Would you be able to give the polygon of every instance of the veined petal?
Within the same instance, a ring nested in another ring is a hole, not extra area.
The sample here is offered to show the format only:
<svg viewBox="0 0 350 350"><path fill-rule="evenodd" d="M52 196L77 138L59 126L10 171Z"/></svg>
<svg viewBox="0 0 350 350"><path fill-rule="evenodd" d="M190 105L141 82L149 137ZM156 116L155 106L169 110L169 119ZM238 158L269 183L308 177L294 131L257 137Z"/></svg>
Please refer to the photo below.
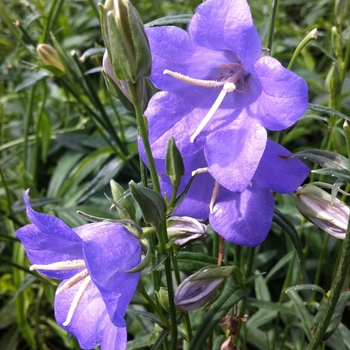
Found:
<svg viewBox="0 0 350 350"><path fill-rule="evenodd" d="M213 213L208 216L213 229L219 233L224 238L228 241L238 245L251 246L256 246L263 242L267 235L271 226L274 207L274 199L272 194L269 190L254 184L250 187L249 185L246 190L240 193L236 192L231 192L221 187L215 204L213 208Z"/></svg>
<svg viewBox="0 0 350 350"><path fill-rule="evenodd" d="M261 43L258 32L254 26L250 10L246 0L207 0L198 7L190 23L189 30L191 36L194 42L201 46L215 50L229 50L238 54L243 61L247 61L253 63L257 60L261 53Z"/></svg>
<svg viewBox="0 0 350 350"><path fill-rule="evenodd" d="M123 317L134 293L140 277L140 273L127 273L126 271L130 270L139 264L141 259L141 247L140 243L136 237L122 225L113 223L102 223L100 227L95 226L91 229L99 233L92 239L83 240L83 249L88 270L94 283L100 291L108 310L112 322L119 327L125 327L125 322Z"/></svg>
<svg viewBox="0 0 350 350"><path fill-rule="evenodd" d="M251 107L251 111L253 111L263 126L270 130L282 130L294 124L307 110L308 98L308 88L306 82L296 74L282 66L278 61L271 57L266 56L259 59L255 64L255 71L259 77L262 88L262 92L260 97Z"/></svg>
<svg viewBox="0 0 350 350"><path fill-rule="evenodd" d="M98 289L93 283L90 283L79 302L71 320L67 326L62 325L66 320L71 304L83 280L69 288L64 290L59 294L55 296L55 317L58 324L78 339L80 347L84 349L91 349L102 343L105 329L111 323L106 306ZM67 281L63 281L61 284L65 283Z"/></svg>
<svg viewBox="0 0 350 350"><path fill-rule="evenodd" d="M254 176L253 181L258 183L262 186L278 193L290 193L296 190L306 178L310 171L310 170L301 160L294 158L289 158L293 154L282 146L268 139L264 153Z"/></svg>
<svg viewBox="0 0 350 350"><path fill-rule="evenodd" d="M241 192L248 186L255 172L265 148L267 137L266 131L258 122L243 115L232 123L228 128L220 130L208 136L204 149L208 165L209 172L219 184L234 192Z"/></svg>

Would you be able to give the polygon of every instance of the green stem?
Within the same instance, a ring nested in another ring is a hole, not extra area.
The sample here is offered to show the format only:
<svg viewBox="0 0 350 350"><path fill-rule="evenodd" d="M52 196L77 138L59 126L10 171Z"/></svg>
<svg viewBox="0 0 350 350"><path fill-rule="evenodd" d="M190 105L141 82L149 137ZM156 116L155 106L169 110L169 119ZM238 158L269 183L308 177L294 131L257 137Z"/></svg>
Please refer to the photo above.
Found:
<svg viewBox="0 0 350 350"><path fill-rule="evenodd" d="M349 221L345 239L343 243L340 255L339 263L334 280L333 280L331 292L329 300L325 311L322 318L319 323L317 327L312 340L309 345L307 349L310 350L316 350L321 343L324 335L330 322L341 293L348 272L350 260L350 219Z"/></svg>
<svg viewBox="0 0 350 350"><path fill-rule="evenodd" d="M344 81L345 77L346 74L348 70L347 69L350 58L350 38L348 38L345 54L345 56L341 66L340 73L340 84L342 85ZM350 27L348 29L350 32Z"/></svg>
<svg viewBox="0 0 350 350"><path fill-rule="evenodd" d="M26 119L24 125L25 125L24 132L24 152L23 167L26 172L30 171L29 170L28 167L28 163L27 161L30 156L28 153L29 149L28 148L28 144L29 128L32 122L32 119L34 102L36 87L36 85L34 85L31 91L28 107L26 115Z"/></svg>
<svg viewBox="0 0 350 350"><path fill-rule="evenodd" d="M136 119L138 131L143 143L145 150L152 181L154 190L160 194L160 187L157 173L148 137L148 134L145 123L142 108L142 102L139 94L138 93L139 90L142 89L143 82L141 80L134 84L128 81L128 87L130 95L131 100L135 108Z"/></svg>
<svg viewBox="0 0 350 350"><path fill-rule="evenodd" d="M274 30L276 17L277 11L278 0L272 0L272 7L271 5L272 10L270 20L268 31L268 40L267 47L271 52L273 39L274 34Z"/></svg>
<svg viewBox="0 0 350 350"><path fill-rule="evenodd" d="M318 29L313 29L299 44L294 52L290 62L287 68L291 70L297 58L302 50L307 44L309 41L314 40L317 38L318 31L316 30Z"/></svg>
<svg viewBox="0 0 350 350"><path fill-rule="evenodd" d="M167 319L164 315L160 308L147 293L141 280L140 280L137 287L137 291L145 298L147 302L155 313L159 316L164 326L166 326L168 329L169 327L169 323Z"/></svg>

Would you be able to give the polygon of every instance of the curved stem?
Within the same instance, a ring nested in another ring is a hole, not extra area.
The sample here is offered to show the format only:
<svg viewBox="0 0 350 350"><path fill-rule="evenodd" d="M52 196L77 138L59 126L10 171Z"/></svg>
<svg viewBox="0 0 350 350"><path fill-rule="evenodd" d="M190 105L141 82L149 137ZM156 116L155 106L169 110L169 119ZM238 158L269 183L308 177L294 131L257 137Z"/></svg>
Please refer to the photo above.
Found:
<svg viewBox="0 0 350 350"><path fill-rule="evenodd" d="M278 0L272 0L272 11L271 15L270 20L268 31L268 40L267 47L271 52L273 39L274 34L274 30L276 17L277 11Z"/></svg>

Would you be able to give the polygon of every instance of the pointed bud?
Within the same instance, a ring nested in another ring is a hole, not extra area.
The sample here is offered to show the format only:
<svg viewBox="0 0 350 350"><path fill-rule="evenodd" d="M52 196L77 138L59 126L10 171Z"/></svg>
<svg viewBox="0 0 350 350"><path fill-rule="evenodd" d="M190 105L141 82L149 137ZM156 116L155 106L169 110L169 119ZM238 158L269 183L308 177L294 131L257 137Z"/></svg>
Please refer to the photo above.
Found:
<svg viewBox="0 0 350 350"><path fill-rule="evenodd" d="M141 77L149 76L151 72L151 55L148 40L146 36L141 18L131 3L127 0L107 0L104 6L101 5L101 21L104 39L113 72L118 80L130 81L134 84Z"/></svg>
<svg viewBox="0 0 350 350"><path fill-rule="evenodd" d="M331 36L331 40L333 49L338 62L343 62L343 40L341 36L341 35L338 34L336 26L332 27Z"/></svg>
<svg viewBox="0 0 350 350"><path fill-rule="evenodd" d="M343 202L336 198L332 200L332 196L327 192L313 185L308 185L299 188L294 194L295 199L296 197L296 207L307 219L326 232L340 239L344 239L347 229L350 211L350 208Z"/></svg>
<svg viewBox="0 0 350 350"><path fill-rule="evenodd" d="M334 61L331 68L328 73L325 81L325 85L326 91L330 94L331 98L335 99L336 98L340 95L341 89L340 79L339 74L339 70L338 66Z"/></svg>
<svg viewBox="0 0 350 350"><path fill-rule="evenodd" d="M168 141L165 163L166 169L166 173L169 177L171 183L173 187L176 192L180 184L181 179L184 174L184 164L182 156L176 145L175 141L172 136Z"/></svg>
<svg viewBox="0 0 350 350"><path fill-rule="evenodd" d="M232 271L231 267L222 268L217 266L213 267L207 267L188 277L180 284L175 293L174 300L175 304L179 309L187 311L194 310L203 306L223 287L223 283L226 281L227 277Z"/></svg>
<svg viewBox="0 0 350 350"><path fill-rule="evenodd" d="M161 287L160 288L158 292L157 291L155 292L157 296L158 300L160 304L163 307L164 311L165 309L168 313L170 309L169 300L169 296L167 288Z"/></svg>
<svg viewBox="0 0 350 350"><path fill-rule="evenodd" d="M66 70L60 58L57 53L57 52L52 46L45 44L39 44L36 49L38 55L42 61L45 65L52 66L56 68L62 72L62 73L66 73Z"/></svg>
<svg viewBox="0 0 350 350"><path fill-rule="evenodd" d="M201 223L197 220L193 218L189 217L182 217L172 216L167 219L167 230L170 241L175 244L181 246L188 244L197 239L204 238L208 236L206 232L207 232L207 226Z"/></svg>

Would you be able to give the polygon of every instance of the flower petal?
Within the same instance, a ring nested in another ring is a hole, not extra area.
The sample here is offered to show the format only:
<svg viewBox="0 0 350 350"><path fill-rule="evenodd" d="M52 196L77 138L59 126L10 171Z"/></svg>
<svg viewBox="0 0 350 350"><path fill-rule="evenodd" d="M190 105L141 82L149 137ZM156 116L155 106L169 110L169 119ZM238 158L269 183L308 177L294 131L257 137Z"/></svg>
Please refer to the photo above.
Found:
<svg viewBox="0 0 350 350"><path fill-rule="evenodd" d="M127 334L126 327L116 327L111 321L107 322L107 323L105 328L101 345L101 350L125 350L127 346Z"/></svg>
<svg viewBox="0 0 350 350"><path fill-rule="evenodd" d="M228 241L238 245L251 246L256 246L263 242L267 235L271 226L274 208L274 198L271 191L254 184L241 193L235 192L231 192L223 188L221 188L213 209L213 213L208 216L213 229Z"/></svg>
<svg viewBox="0 0 350 350"><path fill-rule="evenodd" d="M251 106L251 110L255 112L256 116L261 122L263 126L270 130L282 130L294 124L307 110L308 98L308 88L306 82L296 74L282 66L278 61L271 57L266 56L261 58L256 62L255 67L256 72L259 76L263 91L259 99Z"/></svg>
<svg viewBox="0 0 350 350"><path fill-rule="evenodd" d="M237 53L243 61L247 61L253 63L257 60L261 53L261 43L258 32L254 26L249 6L245 0L219 0L207 0L197 8L196 12L190 23L189 30L191 36L195 43L210 49L217 50L229 50Z"/></svg>
<svg viewBox="0 0 350 350"><path fill-rule="evenodd" d="M140 243L136 237L122 225L113 223L102 222L91 228L93 239L84 240L83 245L83 249L88 270L93 281L100 291L105 302L111 319L114 324L119 327L125 327L125 322L123 317L134 293L140 277L140 273L127 273L127 271L135 267L140 263L141 257L141 248Z"/></svg>
<svg viewBox="0 0 350 350"><path fill-rule="evenodd" d="M266 130L256 121L244 116L243 114L231 124L229 128L222 129L208 136L206 144L204 148L206 157L208 164L209 173L213 176L215 180L228 189L235 192L241 192L247 187L251 180L259 163L261 157L264 151L267 138Z"/></svg>
<svg viewBox="0 0 350 350"><path fill-rule="evenodd" d="M310 169L302 162L298 159L294 158L289 158L293 155L289 151L282 146L268 139L265 150L255 174L253 180L254 183L258 183L262 186L273 191L280 193L290 193L296 190L306 178L310 171Z"/></svg>
<svg viewBox="0 0 350 350"><path fill-rule="evenodd" d="M105 304L99 291L93 283L90 283L79 302L77 307L70 322L67 326L63 326L63 324L66 320L72 302L80 286L83 282L82 281L65 290L55 296L55 317L58 324L78 339L80 347L83 349L91 349L101 344L104 336L105 336L104 331L107 326L111 330L110 322L111 323ZM67 281L62 281L61 285L65 283Z"/></svg>
<svg viewBox="0 0 350 350"><path fill-rule="evenodd" d="M151 78L152 82L158 89L170 91L177 90L183 91L190 87L188 84L163 73L165 69L188 76L192 78L210 80L220 80L220 66L234 62L237 62L239 58L234 53L227 51L217 51L211 50L193 43L188 33L180 28L172 26L158 27L146 29L151 49L152 57L152 71Z"/></svg>
<svg viewBox="0 0 350 350"><path fill-rule="evenodd" d="M33 223L25 226L16 231L17 236L23 244L31 264L42 264L44 265L62 261L68 261L72 260L83 259L83 254L81 244L81 240L78 235L61 220L53 216L36 212L31 208L28 197L29 189L24 194L24 198L26 205L27 214L29 218ZM39 270L39 272L48 277L59 279L69 278L81 270L75 270L57 271Z"/></svg>

